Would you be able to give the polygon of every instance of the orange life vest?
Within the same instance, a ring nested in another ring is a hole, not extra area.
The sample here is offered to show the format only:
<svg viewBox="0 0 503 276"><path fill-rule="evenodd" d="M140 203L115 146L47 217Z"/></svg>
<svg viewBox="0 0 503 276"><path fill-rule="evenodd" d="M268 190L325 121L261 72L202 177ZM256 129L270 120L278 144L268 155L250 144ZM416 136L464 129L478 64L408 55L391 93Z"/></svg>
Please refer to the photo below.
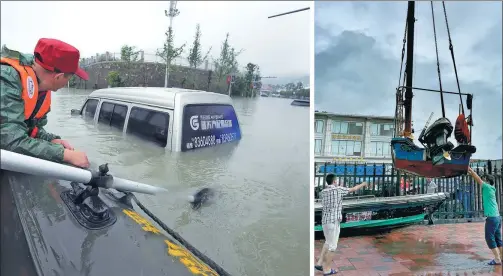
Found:
<svg viewBox="0 0 503 276"><path fill-rule="evenodd" d="M28 133L30 137L35 138L38 132L37 121L49 112L51 103L51 91L46 91L44 95L39 95L37 78L33 69L29 66L24 66L20 64L19 60L10 58L2 57L0 63L9 65L15 69L20 75L22 89L21 96L24 102L24 113L25 121L29 127L32 125Z"/></svg>

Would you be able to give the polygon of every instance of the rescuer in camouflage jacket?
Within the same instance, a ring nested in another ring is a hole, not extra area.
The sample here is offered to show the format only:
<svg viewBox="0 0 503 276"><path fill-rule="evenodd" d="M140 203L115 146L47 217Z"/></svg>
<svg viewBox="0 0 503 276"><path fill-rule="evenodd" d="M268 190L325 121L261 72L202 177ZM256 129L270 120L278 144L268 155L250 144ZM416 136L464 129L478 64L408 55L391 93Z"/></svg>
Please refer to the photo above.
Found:
<svg viewBox="0 0 503 276"><path fill-rule="evenodd" d="M33 55L27 55L14 51L6 49L2 52L1 58L0 99L0 147L6 150L47 160L60 163L65 162L80 167L89 167L89 162L87 156L84 152L76 151L69 143L58 136L45 131L44 127L47 123L47 114L50 110L51 98L51 91L55 91L65 86L69 80L74 74L85 80L89 79L87 73L78 67L80 53L76 48L60 40L41 38L38 42Z"/></svg>

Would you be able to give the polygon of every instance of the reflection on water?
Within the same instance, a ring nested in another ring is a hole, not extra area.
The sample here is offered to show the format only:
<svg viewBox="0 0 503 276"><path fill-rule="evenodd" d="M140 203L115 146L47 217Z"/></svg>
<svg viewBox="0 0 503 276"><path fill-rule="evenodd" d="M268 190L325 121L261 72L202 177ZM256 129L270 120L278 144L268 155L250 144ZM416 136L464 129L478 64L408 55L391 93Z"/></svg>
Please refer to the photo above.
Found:
<svg viewBox="0 0 503 276"><path fill-rule="evenodd" d="M70 116L70 109L79 108L90 91L62 89L54 94L47 130L55 133L70 141L74 147L87 153L93 166L108 162L112 173L122 177L168 188L170 192L159 196L139 196L143 203L169 226L234 275L308 275L309 267L309 127L309 108L290 106L291 100L274 98L234 99L235 108L239 118L243 137L239 144L227 145L185 153L173 153L133 137L124 136L121 132L87 122L81 118ZM201 187L212 187L217 191L215 202L196 211L191 210L186 197Z"/></svg>

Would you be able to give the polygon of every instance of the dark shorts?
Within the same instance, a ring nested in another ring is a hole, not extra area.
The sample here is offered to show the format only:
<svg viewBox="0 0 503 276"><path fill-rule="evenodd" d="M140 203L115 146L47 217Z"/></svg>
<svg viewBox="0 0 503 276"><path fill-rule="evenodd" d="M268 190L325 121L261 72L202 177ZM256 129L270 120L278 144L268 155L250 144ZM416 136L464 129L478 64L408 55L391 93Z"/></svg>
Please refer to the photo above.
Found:
<svg viewBox="0 0 503 276"><path fill-rule="evenodd" d="M487 217L485 225L485 236L486 242L489 248L489 249L493 249L497 247L501 247L503 246L502 235L501 226L502 228L502 220L501 216L497 216L499 217Z"/></svg>

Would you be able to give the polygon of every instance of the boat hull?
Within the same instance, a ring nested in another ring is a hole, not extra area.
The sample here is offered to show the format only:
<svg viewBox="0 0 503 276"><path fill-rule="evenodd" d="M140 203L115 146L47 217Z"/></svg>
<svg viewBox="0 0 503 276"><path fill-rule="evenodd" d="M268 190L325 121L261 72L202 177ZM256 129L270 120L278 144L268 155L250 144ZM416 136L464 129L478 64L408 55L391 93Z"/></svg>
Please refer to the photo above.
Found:
<svg viewBox="0 0 503 276"><path fill-rule="evenodd" d="M459 146L450 151L451 160L444 160L443 164L434 164L430 161L426 160L426 153L424 148L418 148L409 138L393 138L391 142L392 155L395 168L411 174L426 177L435 178L456 177L454 176L466 175L471 157L471 153L464 150L464 146Z"/></svg>
<svg viewBox="0 0 503 276"><path fill-rule="evenodd" d="M425 220L425 216L424 212L419 213L419 214L402 217L398 217L394 218L363 221L345 222L341 223L340 237L345 237L363 235L376 233L388 231L397 228L405 227L406 226L421 223ZM315 225L315 235L317 239L324 239L323 231L321 223L320 225Z"/></svg>
<svg viewBox="0 0 503 276"><path fill-rule="evenodd" d="M116 220L114 224L106 228L94 230L83 227L75 218L61 198L61 194L71 188L70 183L11 172L1 171L1 222L3 230L1 234L1 250L10 254L1 254L1 275L87 275L91 276L114 275L194 275L194 271L204 273L201 275L217 275L216 273L180 245L147 217L136 212L127 202L123 203L115 199L113 195L104 190L100 191L99 198L115 212Z"/></svg>
<svg viewBox="0 0 503 276"><path fill-rule="evenodd" d="M371 232L378 232L422 222L427 218L427 210L433 211L450 196L446 193L437 193L435 194L414 195L380 198L375 198L359 200L343 200L343 206L341 226L341 236L345 236L367 234ZM319 238L323 237L321 224L322 222L322 207L319 201L315 205L315 229Z"/></svg>
<svg viewBox="0 0 503 276"><path fill-rule="evenodd" d="M306 100L293 100L291 103L292 106L310 106L310 101Z"/></svg>

